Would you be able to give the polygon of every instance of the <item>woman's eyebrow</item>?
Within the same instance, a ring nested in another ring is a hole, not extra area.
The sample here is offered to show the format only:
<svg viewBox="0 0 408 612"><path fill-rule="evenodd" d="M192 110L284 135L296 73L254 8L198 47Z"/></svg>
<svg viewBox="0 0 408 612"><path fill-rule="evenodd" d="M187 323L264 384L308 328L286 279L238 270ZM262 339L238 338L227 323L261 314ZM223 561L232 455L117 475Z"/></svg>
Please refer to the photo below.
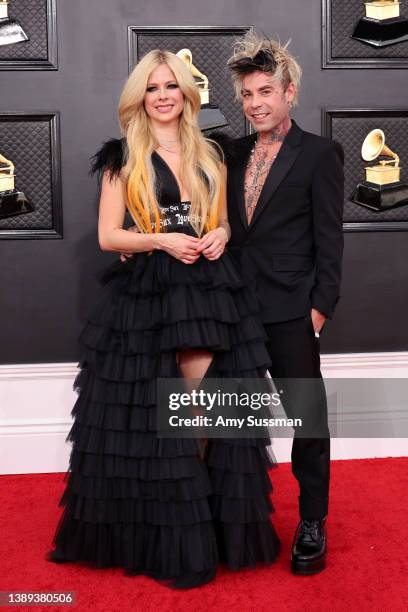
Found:
<svg viewBox="0 0 408 612"><path fill-rule="evenodd" d="M174 84L177 82L174 80L170 80L172 81L168 81L163 84L167 85L170 84ZM157 86L158 84L154 82L148 82L147 86Z"/></svg>

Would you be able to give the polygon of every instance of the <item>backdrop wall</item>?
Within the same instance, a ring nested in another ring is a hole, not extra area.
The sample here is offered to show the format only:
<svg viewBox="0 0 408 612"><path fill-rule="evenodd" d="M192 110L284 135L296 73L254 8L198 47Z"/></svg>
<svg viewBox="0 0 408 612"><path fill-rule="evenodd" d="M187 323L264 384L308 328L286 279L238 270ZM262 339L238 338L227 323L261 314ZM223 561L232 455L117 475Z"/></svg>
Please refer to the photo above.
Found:
<svg viewBox="0 0 408 612"><path fill-rule="evenodd" d="M88 176L89 158L106 138L119 136L116 108L119 95L128 73L127 26L225 25L262 27L267 35L280 37L281 41L292 39L290 48L300 61L304 71L299 107L294 116L302 128L321 134L321 108L404 107L407 103L406 70L321 70L321 4L319 0L258 0L254 3L235 0L208 0L204 3L193 0L152 0L146 3L139 0L71 0L67 2L59 0L57 5L59 71L0 71L0 111L60 111L62 182L64 236L63 240L1 240L0 284L1 288L0 313L1 326L0 363L75 362L78 357L77 339L85 317L95 300L98 286L95 274L116 256L99 251L97 240L98 187L95 179ZM322 339L322 351L326 353L387 351L408 350L408 327L406 320L408 301L408 232L369 232L365 233L346 233L342 295L333 321L328 324Z"/></svg>

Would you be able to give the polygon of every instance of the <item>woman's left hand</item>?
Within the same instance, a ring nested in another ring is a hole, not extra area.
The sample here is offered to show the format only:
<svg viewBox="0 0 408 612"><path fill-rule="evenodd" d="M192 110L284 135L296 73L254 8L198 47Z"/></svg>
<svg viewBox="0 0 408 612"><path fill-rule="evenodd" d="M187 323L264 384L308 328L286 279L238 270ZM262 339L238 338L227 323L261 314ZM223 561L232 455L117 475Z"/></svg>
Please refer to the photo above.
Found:
<svg viewBox="0 0 408 612"><path fill-rule="evenodd" d="M223 227L219 227L206 233L200 240L197 246L197 251L202 253L208 260L215 260L219 258L223 253L225 249L225 246L228 240L228 236L226 231Z"/></svg>

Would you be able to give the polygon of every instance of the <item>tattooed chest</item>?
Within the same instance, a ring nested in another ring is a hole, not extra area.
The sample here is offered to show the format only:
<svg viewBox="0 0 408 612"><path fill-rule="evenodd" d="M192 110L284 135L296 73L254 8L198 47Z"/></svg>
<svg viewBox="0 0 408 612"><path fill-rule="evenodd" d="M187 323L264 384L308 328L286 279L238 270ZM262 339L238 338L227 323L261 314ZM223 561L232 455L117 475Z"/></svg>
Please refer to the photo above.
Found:
<svg viewBox="0 0 408 612"><path fill-rule="evenodd" d="M251 155L246 168L244 184L244 191L245 205L248 223L250 223L263 186L270 169L277 155L269 156L267 151L262 151L260 152L255 152Z"/></svg>

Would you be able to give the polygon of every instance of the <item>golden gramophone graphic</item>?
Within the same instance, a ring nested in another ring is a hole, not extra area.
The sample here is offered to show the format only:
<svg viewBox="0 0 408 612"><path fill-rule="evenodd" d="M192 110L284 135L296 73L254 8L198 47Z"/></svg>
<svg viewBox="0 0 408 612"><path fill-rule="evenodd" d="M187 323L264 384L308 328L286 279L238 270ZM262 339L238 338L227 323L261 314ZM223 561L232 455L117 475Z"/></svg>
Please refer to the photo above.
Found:
<svg viewBox="0 0 408 612"><path fill-rule="evenodd" d="M361 151L361 155L364 160L368 162L375 161L379 156L392 158L387 160L379 160L377 164L365 167L365 181L358 184L352 196L352 201L376 211L382 211L402 205L408 204L408 185L400 181L400 175L399 156L385 144L385 135L382 129L377 128L369 132L364 140Z"/></svg>
<svg viewBox="0 0 408 612"><path fill-rule="evenodd" d="M15 181L14 164L0 153L0 219L28 213L34 210L33 206L29 202L24 193L15 189Z"/></svg>
<svg viewBox="0 0 408 612"><path fill-rule="evenodd" d="M208 77L198 70L192 61L192 53L188 48L183 48L175 54L187 65L195 80L200 93L201 103L201 107L198 119L199 125L202 131L228 126L228 121L218 107L210 104L209 99L209 81Z"/></svg>
<svg viewBox="0 0 408 612"><path fill-rule="evenodd" d="M400 15L400 7L401 3L397 0L372 0L364 3L365 7L365 17L361 18L355 27L352 38L376 47L383 47L408 40L408 20Z"/></svg>
<svg viewBox="0 0 408 612"><path fill-rule="evenodd" d="M10 4L8 0L0 0L0 46L12 44L29 40L29 38L18 21L14 19L9 18L8 13L8 5Z"/></svg>

